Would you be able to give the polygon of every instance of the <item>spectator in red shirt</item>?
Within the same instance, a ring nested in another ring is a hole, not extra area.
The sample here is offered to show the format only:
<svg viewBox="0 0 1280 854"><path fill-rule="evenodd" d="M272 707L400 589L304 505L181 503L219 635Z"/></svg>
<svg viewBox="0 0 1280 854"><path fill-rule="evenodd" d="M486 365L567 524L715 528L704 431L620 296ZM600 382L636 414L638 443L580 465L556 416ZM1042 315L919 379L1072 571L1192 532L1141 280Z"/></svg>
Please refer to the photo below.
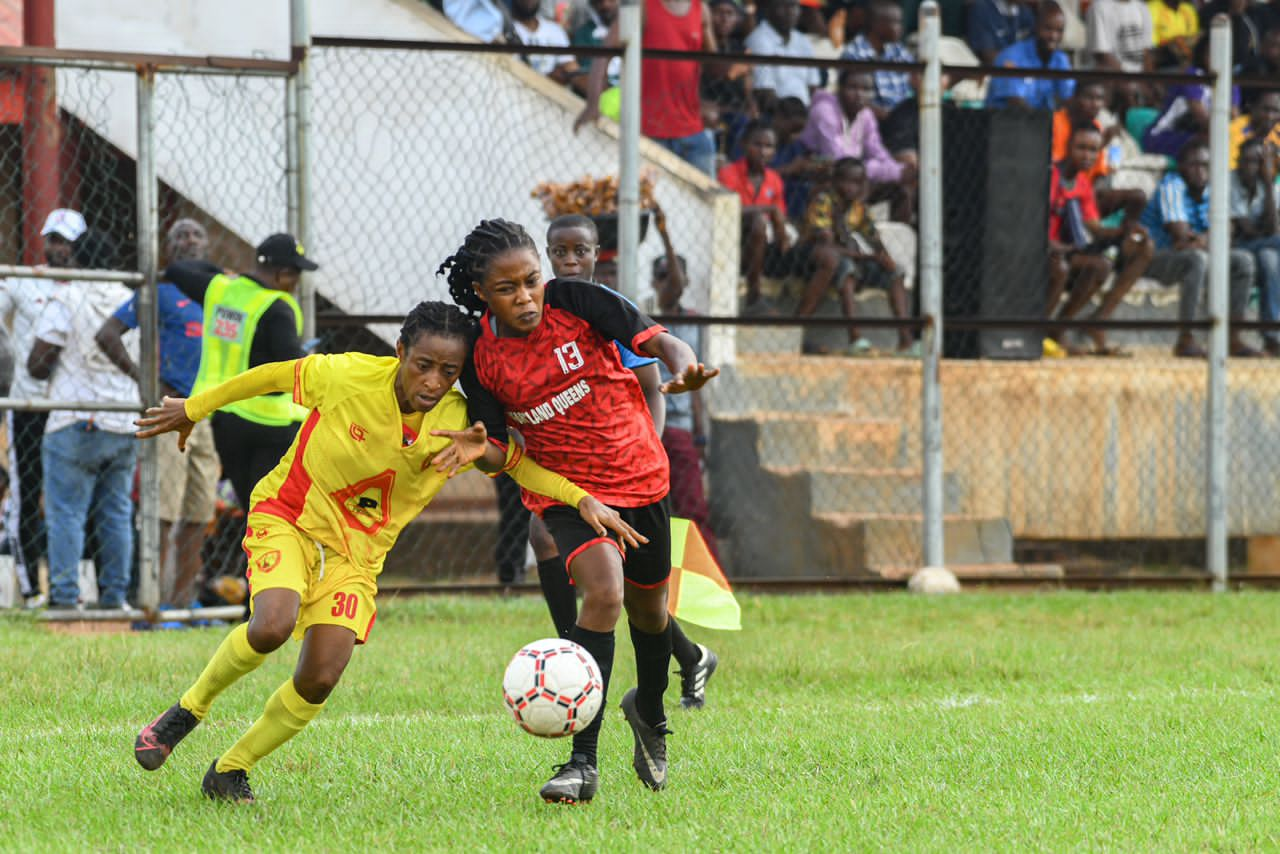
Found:
<svg viewBox="0 0 1280 854"><path fill-rule="evenodd" d="M641 132L710 176L715 174L715 144L713 134L704 125L700 87L701 68L697 61L646 59L642 61ZM711 27L711 16L704 13L702 0L644 0L643 49L648 50L714 51L716 43ZM607 63L592 63L587 85L586 105L575 121L574 130L599 118L599 97L604 88ZM605 41L608 46L621 45L616 19Z"/></svg>
<svg viewBox="0 0 1280 854"><path fill-rule="evenodd" d="M760 300L760 281L766 267L766 256L781 260L791 246L786 227L787 214L783 181L778 172L768 166L776 151L776 136L774 130L765 122L755 121L748 125L743 136L745 156L721 169L718 176L722 185L738 194L742 204L741 223L741 252L743 273L747 279L746 306L752 306Z"/></svg>
<svg viewBox="0 0 1280 854"><path fill-rule="evenodd" d="M1118 248L1119 271L1112 286L1092 317L1099 320L1108 319L1124 296L1147 269L1154 251L1146 230L1140 224L1127 222L1116 228L1102 227L1094 188L1090 176L1101 150L1103 135L1091 121L1074 127L1069 138L1066 157L1052 165L1049 217L1050 281L1047 315L1052 319L1067 289L1071 292L1058 316L1063 319L1073 318L1102 288L1112 273L1113 263L1104 253L1113 246ZM1086 332L1094 344L1091 351L1070 347L1063 350L1061 332L1050 333L1045 349L1047 355L1129 355L1120 349L1108 345L1103 330L1091 329Z"/></svg>

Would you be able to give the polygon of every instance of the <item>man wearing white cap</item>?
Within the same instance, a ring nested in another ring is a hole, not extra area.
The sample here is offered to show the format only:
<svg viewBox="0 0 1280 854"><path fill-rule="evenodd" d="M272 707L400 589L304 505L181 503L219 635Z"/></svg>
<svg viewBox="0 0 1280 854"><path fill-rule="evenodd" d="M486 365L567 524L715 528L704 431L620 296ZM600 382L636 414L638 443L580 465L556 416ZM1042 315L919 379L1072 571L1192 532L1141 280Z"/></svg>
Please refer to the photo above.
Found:
<svg viewBox="0 0 1280 854"><path fill-rule="evenodd" d="M39 607L45 602L39 591L38 562L45 549L45 535L40 506L43 487L41 445L48 414L42 411L10 410L6 414L12 492L4 522L13 551L21 587L28 607ZM47 381L32 378L27 370L27 358L34 340L36 323L52 296L56 281L42 278L13 278L0 280L0 318L12 317L9 331L14 351L14 375L10 397L26 399L47 398ZM72 245L86 230L85 218L76 210L56 209L49 214L42 229L44 256L49 267L73 267Z"/></svg>

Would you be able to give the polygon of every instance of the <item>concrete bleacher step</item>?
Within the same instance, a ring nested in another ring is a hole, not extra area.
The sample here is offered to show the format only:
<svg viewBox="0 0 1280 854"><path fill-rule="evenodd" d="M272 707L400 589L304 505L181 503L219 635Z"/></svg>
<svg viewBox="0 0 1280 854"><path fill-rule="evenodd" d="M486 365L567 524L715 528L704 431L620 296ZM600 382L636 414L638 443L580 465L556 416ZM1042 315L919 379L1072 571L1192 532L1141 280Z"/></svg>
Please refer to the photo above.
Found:
<svg viewBox="0 0 1280 854"><path fill-rule="evenodd" d="M807 474L811 509L815 512L910 513L918 511L921 505L921 470L911 468L876 468L830 467L812 470L807 467L764 465L763 472L778 478L794 477L799 474ZM944 512L955 513L959 511L963 496L959 479L952 473L944 473Z"/></svg>
<svg viewBox="0 0 1280 854"><path fill-rule="evenodd" d="M900 441L902 430L900 422L889 419L860 419L848 415L786 412L754 412L713 418L714 435L732 435L744 441L754 442L757 458L764 464L780 466L804 466L815 468L828 466L867 467L886 466L898 462Z"/></svg>
<svg viewBox="0 0 1280 854"><path fill-rule="evenodd" d="M819 512L813 516L813 535L820 548L820 561L840 574L883 574L883 568L913 566L917 568L923 565L923 517L919 514ZM950 514L943 519L944 555L947 565L1003 565L1013 562L1013 534L1009 523L1005 518Z"/></svg>
<svg viewBox="0 0 1280 854"><path fill-rule="evenodd" d="M808 413L839 413L852 414L856 411L849 394L845 378L832 376L821 360L814 360L825 367L813 372L807 370L807 365L796 366L789 370L761 370L751 363L741 363L716 380L716 386L712 391L716 413L737 413L763 410ZM799 360L786 360L790 364Z"/></svg>
<svg viewBox="0 0 1280 854"><path fill-rule="evenodd" d="M799 354L803 340L803 328L798 326L739 326L736 331L737 350L739 354L746 355L771 354Z"/></svg>
<svg viewBox="0 0 1280 854"><path fill-rule="evenodd" d="M1024 580L1031 584L1062 581L1067 577L1063 565L1050 563L1012 563L953 564L948 562L946 568L954 574L961 583L968 581L996 580L1013 581ZM881 577L894 580L906 580L922 567L918 565L898 565L881 567L878 573Z"/></svg>

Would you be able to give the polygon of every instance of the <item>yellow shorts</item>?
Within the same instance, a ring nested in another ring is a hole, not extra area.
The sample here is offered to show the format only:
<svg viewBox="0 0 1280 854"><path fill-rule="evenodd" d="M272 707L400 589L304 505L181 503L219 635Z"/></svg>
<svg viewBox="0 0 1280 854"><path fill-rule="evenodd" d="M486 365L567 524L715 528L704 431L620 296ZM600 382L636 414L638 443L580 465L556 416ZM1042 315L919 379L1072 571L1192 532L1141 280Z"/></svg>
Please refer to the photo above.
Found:
<svg viewBox="0 0 1280 854"><path fill-rule="evenodd" d="M299 640L312 625L334 625L348 628L355 634L357 644L366 641L376 618L376 579L369 571L355 566L344 556L319 544L293 525L278 517L260 513L250 513L247 520L247 532L243 543L248 559L249 594L251 598L267 589L288 589L299 593L301 601L293 637Z"/></svg>

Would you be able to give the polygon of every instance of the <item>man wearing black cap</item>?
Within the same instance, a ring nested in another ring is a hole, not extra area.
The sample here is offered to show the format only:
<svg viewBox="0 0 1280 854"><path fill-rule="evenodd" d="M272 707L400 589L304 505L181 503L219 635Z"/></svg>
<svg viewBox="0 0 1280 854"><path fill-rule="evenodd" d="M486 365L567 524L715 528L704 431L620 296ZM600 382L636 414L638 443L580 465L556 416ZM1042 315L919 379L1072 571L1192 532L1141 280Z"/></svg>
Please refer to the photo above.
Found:
<svg viewBox="0 0 1280 854"><path fill-rule="evenodd" d="M164 275L189 297L203 305L203 331L201 359L192 394L214 386L260 364L301 358L304 354L301 343L302 310L292 295L300 282L301 272L319 269L291 234L272 234L257 247L254 268L244 275L225 274L205 262L176 262L167 268ZM214 414L212 421L215 443L226 475L245 511L255 483L277 464L290 445L307 410L294 404L288 395L274 394L240 402Z"/></svg>

